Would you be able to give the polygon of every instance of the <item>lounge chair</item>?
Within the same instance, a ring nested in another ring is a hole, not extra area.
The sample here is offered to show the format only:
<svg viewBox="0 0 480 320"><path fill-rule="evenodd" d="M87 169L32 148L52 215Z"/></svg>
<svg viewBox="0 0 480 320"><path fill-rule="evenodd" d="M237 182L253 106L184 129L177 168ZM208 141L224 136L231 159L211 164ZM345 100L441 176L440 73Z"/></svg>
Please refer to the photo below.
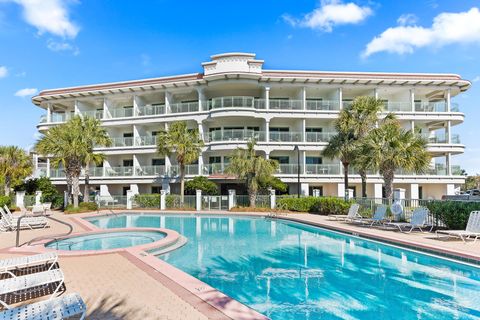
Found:
<svg viewBox="0 0 480 320"><path fill-rule="evenodd" d="M30 267L35 266L51 264L48 270L51 270L56 263L58 259L57 253L53 252L21 257L17 257L1 260L0 261L0 274L7 273L13 277L17 277L12 271L17 269Z"/></svg>
<svg viewBox="0 0 480 320"><path fill-rule="evenodd" d="M372 226L376 224L381 224L387 221L386 217L387 207L384 205L378 205L376 209L372 218L360 218L352 220L353 223L358 223L367 225Z"/></svg>
<svg viewBox="0 0 480 320"><path fill-rule="evenodd" d="M403 228L410 229L405 233L411 233L415 229L419 229L422 233L424 228L430 227L430 233L432 230L434 225L427 225L426 222L429 211L426 207L418 207L413 211L412 216L410 222L391 222L385 223L385 226L389 226L396 227L402 232L404 232Z"/></svg>
<svg viewBox="0 0 480 320"><path fill-rule="evenodd" d="M49 203L43 203L44 212L45 213L43 214L48 216L52 214L51 209L52 203L48 202Z"/></svg>
<svg viewBox="0 0 480 320"><path fill-rule="evenodd" d="M77 316L81 320L85 319L86 315L86 305L78 293L73 293L64 296L14 308L0 312L0 320L11 320L13 319L22 320L39 319L37 320L58 319L65 319Z"/></svg>
<svg viewBox="0 0 480 320"><path fill-rule="evenodd" d="M355 203L350 206L349 210L347 215L329 215L328 217L335 219L333 220L347 221L351 221L355 219L362 218L361 215L358 214L359 206L360 205Z"/></svg>
<svg viewBox="0 0 480 320"><path fill-rule="evenodd" d="M42 216L37 216L27 215L21 220L24 221L28 221L33 223L31 224L39 223L37 224L42 224L47 223L47 219L46 218ZM23 215L14 215L6 205L3 207L5 214L12 220L17 220ZM1 211L1 207L0 209Z"/></svg>
<svg viewBox="0 0 480 320"><path fill-rule="evenodd" d="M20 229L24 229L45 228L48 222L45 217L23 217L20 222ZM1 207L0 210L0 214L2 217L2 219L9 230L16 230L18 226L18 219L21 217L16 217L12 215L8 215Z"/></svg>
<svg viewBox="0 0 480 320"><path fill-rule="evenodd" d="M51 300L53 298L64 284L64 277L63 273L59 268L47 271L0 280L0 305L10 310L10 305L7 304L8 299L13 295L18 296L20 295L29 297L33 293L37 292L44 289L49 285L55 285L55 291L49 295Z"/></svg>
<svg viewBox="0 0 480 320"><path fill-rule="evenodd" d="M436 233L437 237L439 237L439 234L445 234L450 237L450 236L459 238L464 242L466 242L466 239L473 238L475 243L480 236L480 211L471 211L465 230L437 230Z"/></svg>
<svg viewBox="0 0 480 320"><path fill-rule="evenodd" d="M31 212L33 216L41 216L45 215L45 209L43 205L43 204L39 205L34 205L32 208Z"/></svg>

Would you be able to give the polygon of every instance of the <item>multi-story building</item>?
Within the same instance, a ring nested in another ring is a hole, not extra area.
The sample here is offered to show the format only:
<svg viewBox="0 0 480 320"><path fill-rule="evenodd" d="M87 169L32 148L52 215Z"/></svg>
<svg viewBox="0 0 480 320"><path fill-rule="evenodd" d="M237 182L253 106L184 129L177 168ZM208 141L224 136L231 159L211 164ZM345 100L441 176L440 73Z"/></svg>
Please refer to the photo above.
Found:
<svg viewBox="0 0 480 320"><path fill-rule="evenodd" d="M456 187L465 182L458 167L452 165L452 156L463 153L464 148L453 128L464 121L464 115L451 99L471 87L469 82L454 74L424 74L263 70L264 60L256 60L254 54L238 53L213 55L210 61L202 64L204 72L141 80L91 85L43 91L32 99L33 103L46 111L37 127L42 132L77 115L99 118L113 140L112 147L96 149L107 156L103 164L91 170L90 184L104 195L122 195L128 190L143 193L155 193L162 189L169 191L178 190L178 166L174 157L163 157L156 153L156 134L175 121L186 121L191 128L198 128L206 144L198 162L187 166L187 179L199 175L205 175L220 185L223 195L228 189L238 188L239 182L224 173L231 153L236 147L245 147L247 141L253 137L257 140L257 151L267 158L279 160L280 166L277 176L289 185L289 193L297 193L297 170L300 169L300 186L302 194L311 194L315 188L323 195L344 195L344 188L341 162L323 157L322 152L334 132L334 122L340 110L358 96L373 96L384 101L385 112L395 112L405 129L417 129L429 140L428 149L432 156L431 168L424 174L397 172L394 183L396 187L406 189L406 198L439 198L445 194L453 194ZM51 167L48 158L39 157L37 173L49 176L55 184L61 186L66 184L63 171ZM372 171L368 176L367 192L370 197L382 197L383 177ZM350 188L360 193L360 177L352 170Z"/></svg>

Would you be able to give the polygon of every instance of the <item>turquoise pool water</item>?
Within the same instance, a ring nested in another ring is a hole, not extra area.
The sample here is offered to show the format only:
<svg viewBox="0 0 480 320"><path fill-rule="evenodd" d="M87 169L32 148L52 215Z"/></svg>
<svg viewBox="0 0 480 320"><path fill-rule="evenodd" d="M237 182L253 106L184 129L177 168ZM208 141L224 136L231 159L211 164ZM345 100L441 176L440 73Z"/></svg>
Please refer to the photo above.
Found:
<svg viewBox="0 0 480 320"><path fill-rule="evenodd" d="M451 261L301 224L260 218L236 217L208 217L169 215L163 216L141 215L121 215L116 217L99 218L89 221L103 228L136 227L162 227L175 230L188 238L188 243L183 247L160 257L162 259L273 319L480 319L480 269Z"/></svg>
<svg viewBox="0 0 480 320"><path fill-rule="evenodd" d="M101 250L123 248L135 246L149 243L163 239L166 235L162 232L150 231L129 231L127 232L114 232L93 234L89 235L72 237L64 239L52 241L44 245L48 248L52 248L58 250Z"/></svg>

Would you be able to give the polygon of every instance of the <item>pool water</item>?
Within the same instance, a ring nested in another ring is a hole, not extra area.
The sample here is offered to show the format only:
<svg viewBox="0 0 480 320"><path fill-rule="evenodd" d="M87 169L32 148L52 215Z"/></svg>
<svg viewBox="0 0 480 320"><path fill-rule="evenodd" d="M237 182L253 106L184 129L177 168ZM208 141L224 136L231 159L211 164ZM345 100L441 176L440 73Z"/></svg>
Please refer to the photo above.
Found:
<svg viewBox="0 0 480 320"><path fill-rule="evenodd" d="M90 221L101 228L144 227L161 227L175 230L188 238L187 244L181 248L159 257L178 268L273 319L480 319L480 268L475 267L319 228L291 222L258 218L217 216L141 215L122 215L115 217L98 218Z"/></svg>
<svg viewBox="0 0 480 320"><path fill-rule="evenodd" d="M101 250L123 248L146 244L160 240L165 237L165 233L154 231L130 231L126 232L116 232L100 233L81 236L72 237L64 239L52 241L44 245L48 248L59 250L68 250L72 251L77 250Z"/></svg>

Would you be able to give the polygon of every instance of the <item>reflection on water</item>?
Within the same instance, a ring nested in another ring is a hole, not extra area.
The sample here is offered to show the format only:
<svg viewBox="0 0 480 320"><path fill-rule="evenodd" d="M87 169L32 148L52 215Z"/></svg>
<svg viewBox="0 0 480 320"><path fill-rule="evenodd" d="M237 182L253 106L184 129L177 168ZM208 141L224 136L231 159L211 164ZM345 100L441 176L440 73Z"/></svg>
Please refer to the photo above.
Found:
<svg viewBox="0 0 480 320"><path fill-rule="evenodd" d="M103 228L134 227L162 227L175 230L188 238L187 245L160 258L266 315L275 319L480 319L480 270L476 268L351 237L304 225L258 218L129 215L98 219L92 222Z"/></svg>

